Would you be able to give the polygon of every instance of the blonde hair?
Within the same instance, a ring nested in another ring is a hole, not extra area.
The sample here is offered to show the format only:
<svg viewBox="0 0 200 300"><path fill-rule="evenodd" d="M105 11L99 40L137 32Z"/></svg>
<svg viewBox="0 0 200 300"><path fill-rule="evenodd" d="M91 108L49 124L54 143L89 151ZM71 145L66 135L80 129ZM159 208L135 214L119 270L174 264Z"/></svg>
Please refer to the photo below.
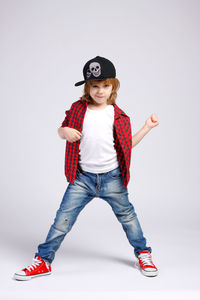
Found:
<svg viewBox="0 0 200 300"><path fill-rule="evenodd" d="M116 78L108 78L105 80L93 80L89 81L88 79L84 85L84 93L82 97L80 97L80 100L85 101L85 99L88 103L89 104L94 104L94 100L92 98L89 93L90 89L90 85L91 87L93 84L101 82L101 83L106 84L112 84L112 91L110 96L108 100L107 99L107 104L115 104L115 101L117 97L117 92L120 86L120 83L118 79Z"/></svg>

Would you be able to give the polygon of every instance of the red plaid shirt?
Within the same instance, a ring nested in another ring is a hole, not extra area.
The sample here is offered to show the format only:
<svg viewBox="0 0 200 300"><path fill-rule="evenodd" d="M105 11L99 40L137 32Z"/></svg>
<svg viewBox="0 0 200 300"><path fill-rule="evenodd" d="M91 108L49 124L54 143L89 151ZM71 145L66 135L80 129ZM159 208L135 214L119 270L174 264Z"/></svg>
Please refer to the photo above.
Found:
<svg viewBox="0 0 200 300"><path fill-rule="evenodd" d="M130 178L130 164L131 160L132 140L132 136L130 119L116 104L112 104L114 107L114 127L113 131L114 141L114 146L116 150L117 157L122 174L125 189L126 189ZM72 103L70 110L65 111L66 117L62 123L61 127L67 127L74 128L79 131L82 132L83 123L85 114L87 109L87 101L78 100ZM79 148L80 140L74 142L70 142L66 141L65 166L65 174L68 182L73 183L75 179L76 175L77 167L79 159Z"/></svg>

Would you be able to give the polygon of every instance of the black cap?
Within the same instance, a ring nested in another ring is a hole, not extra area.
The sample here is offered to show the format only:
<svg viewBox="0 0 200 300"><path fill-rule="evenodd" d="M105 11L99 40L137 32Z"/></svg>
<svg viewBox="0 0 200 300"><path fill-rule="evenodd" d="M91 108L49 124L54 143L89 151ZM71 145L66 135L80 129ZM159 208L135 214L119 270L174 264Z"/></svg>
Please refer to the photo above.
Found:
<svg viewBox="0 0 200 300"><path fill-rule="evenodd" d="M104 57L96 56L96 57L88 61L84 66L83 71L83 75L85 80L75 83L75 86L78 86L83 84L87 81L96 80L104 80L108 78L115 78L116 76L116 71L114 66L112 62Z"/></svg>

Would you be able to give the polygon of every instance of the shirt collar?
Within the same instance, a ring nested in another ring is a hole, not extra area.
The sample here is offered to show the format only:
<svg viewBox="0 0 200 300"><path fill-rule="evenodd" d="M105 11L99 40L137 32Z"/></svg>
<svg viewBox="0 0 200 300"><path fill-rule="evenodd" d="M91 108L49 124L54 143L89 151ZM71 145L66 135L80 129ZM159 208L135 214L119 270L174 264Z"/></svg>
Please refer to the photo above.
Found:
<svg viewBox="0 0 200 300"><path fill-rule="evenodd" d="M118 117L123 116L128 117L128 116L123 110L119 108L117 104L115 103L116 104L112 104L114 108L115 112L115 118L120 118ZM86 109L87 107L87 102L85 99L84 101L80 101L84 103Z"/></svg>

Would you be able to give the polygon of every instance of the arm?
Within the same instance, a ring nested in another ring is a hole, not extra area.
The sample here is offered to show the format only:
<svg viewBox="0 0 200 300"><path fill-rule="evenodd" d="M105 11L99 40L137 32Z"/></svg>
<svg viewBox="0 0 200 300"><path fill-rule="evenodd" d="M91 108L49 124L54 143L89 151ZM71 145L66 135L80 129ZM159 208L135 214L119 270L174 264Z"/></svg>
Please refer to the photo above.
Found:
<svg viewBox="0 0 200 300"><path fill-rule="evenodd" d="M61 137L59 138L66 139L66 133L67 129L65 129L69 127L67 127L69 120L69 114L70 110L66 110L65 112L65 116L66 115L64 120L61 125L62 126L58 128L58 135Z"/></svg>
<svg viewBox="0 0 200 300"><path fill-rule="evenodd" d="M136 134L132 136L132 148L138 144L142 139L150 130L147 126L144 125Z"/></svg>
<svg viewBox="0 0 200 300"><path fill-rule="evenodd" d="M74 128L68 127L70 118L70 110L69 110L65 111L65 113L66 115L64 121L62 122L61 127L58 128L58 134L60 137L60 138L64 139L69 142L71 143L80 140L80 139L83 134Z"/></svg>
<svg viewBox="0 0 200 300"><path fill-rule="evenodd" d="M142 139L151 129L159 124L157 115L154 112L146 121L144 126L132 137L132 148L138 144Z"/></svg>

